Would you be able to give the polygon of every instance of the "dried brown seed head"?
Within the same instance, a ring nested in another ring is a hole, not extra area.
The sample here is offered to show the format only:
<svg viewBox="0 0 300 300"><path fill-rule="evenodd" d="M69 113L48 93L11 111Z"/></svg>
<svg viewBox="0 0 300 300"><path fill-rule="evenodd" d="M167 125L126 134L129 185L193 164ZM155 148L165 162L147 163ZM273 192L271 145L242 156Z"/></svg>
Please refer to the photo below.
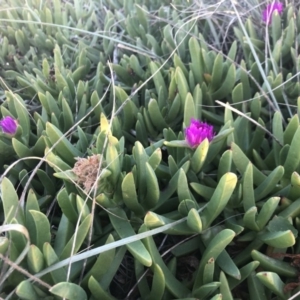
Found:
<svg viewBox="0 0 300 300"><path fill-rule="evenodd" d="M79 157L76 158L77 161L74 166L72 170L78 178L77 183L84 187L85 192L90 192L94 185L98 177L98 174L100 174L101 170L105 165L105 163L103 157L99 154L95 155L89 156L87 158L83 158Z"/></svg>

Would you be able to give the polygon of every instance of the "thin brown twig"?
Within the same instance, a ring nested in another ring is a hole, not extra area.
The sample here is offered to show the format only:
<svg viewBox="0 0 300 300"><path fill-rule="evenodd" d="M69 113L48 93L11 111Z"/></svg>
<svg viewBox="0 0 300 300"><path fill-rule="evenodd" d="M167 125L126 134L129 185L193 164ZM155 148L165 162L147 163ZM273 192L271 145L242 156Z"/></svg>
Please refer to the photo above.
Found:
<svg viewBox="0 0 300 300"><path fill-rule="evenodd" d="M29 278L33 279L33 280L49 290L50 288L51 290L52 286L38 278L31 274L29 272L22 268L18 265L6 257L2 254L0 252L0 259L1 259L6 263L13 267L14 269L23 274Z"/></svg>

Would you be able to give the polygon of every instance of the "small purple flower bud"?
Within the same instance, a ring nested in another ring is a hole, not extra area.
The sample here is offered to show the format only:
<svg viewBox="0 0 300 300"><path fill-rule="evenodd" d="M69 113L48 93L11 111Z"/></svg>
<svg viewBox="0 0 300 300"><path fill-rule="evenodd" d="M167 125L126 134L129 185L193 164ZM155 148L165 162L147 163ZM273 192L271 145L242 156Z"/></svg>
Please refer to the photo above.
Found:
<svg viewBox="0 0 300 300"><path fill-rule="evenodd" d="M213 139L214 135L213 126L208 124L207 123L198 121L199 120L192 119L190 125L185 130L185 134L186 140L188 143L192 148L196 147L206 138L210 141Z"/></svg>
<svg viewBox="0 0 300 300"><path fill-rule="evenodd" d="M18 124L16 120L9 116L5 117L0 121L0 127L2 128L2 132L13 135L16 133L17 128Z"/></svg>
<svg viewBox="0 0 300 300"><path fill-rule="evenodd" d="M280 14L281 14L283 10L283 4L281 2L277 1L268 4L266 8L263 12L263 16L262 17L264 22L268 25L271 23L272 19L272 15L274 11L277 11L279 15Z"/></svg>

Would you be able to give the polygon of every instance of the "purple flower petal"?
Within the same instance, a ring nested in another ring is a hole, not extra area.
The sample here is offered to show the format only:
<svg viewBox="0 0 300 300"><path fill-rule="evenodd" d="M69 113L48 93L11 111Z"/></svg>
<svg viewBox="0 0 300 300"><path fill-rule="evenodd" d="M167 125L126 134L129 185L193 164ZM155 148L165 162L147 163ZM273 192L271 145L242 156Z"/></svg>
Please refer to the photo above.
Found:
<svg viewBox="0 0 300 300"><path fill-rule="evenodd" d="M5 117L0 121L0 127L1 127L3 132L9 134L14 135L16 132L18 124L16 120L9 116Z"/></svg>
<svg viewBox="0 0 300 300"><path fill-rule="evenodd" d="M264 23L265 21L268 26L271 23L272 17L273 12L276 11L280 14L282 13L283 9L283 4L280 2L276 1L272 3L267 5L266 9L263 12L263 16L262 16Z"/></svg>
<svg viewBox="0 0 300 300"><path fill-rule="evenodd" d="M186 140L191 147L196 147L206 138L210 141L214 138L213 126L208 124L204 122L200 122L199 120L192 119L190 125L185 130L185 134Z"/></svg>

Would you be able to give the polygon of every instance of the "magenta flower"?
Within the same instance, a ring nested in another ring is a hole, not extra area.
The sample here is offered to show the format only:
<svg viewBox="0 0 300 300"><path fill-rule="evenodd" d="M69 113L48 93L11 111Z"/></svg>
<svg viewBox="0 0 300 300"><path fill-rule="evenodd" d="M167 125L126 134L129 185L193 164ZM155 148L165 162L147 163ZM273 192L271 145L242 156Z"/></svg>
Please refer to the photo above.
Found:
<svg viewBox="0 0 300 300"><path fill-rule="evenodd" d="M271 23L272 17L273 12L276 11L279 13L277 14L281 14L283 10L283 4L281 2L277 1L276 1L269 4L268 4L266 8L263 12L263 16L262 16L264 23L265 21L268 26Z"/></svg>
<svg viewBox="0 0 300 300"><path fill-rule="evenodd" d="M186 140L191 147L196 147L206 138L210 141L213 139L214 135L213 126L208 124L207 123L198 121L199 120L192 119L190 125L185 130L185 134Z"/></svg>
<svg viewBox="0 0 300 300"><path fill-rule="evenodd" d="M2 128L2 132L13 135L16 133L17 128L18 124L16 120L9 116L5 117L0 121L0 127Z"/></svg>

